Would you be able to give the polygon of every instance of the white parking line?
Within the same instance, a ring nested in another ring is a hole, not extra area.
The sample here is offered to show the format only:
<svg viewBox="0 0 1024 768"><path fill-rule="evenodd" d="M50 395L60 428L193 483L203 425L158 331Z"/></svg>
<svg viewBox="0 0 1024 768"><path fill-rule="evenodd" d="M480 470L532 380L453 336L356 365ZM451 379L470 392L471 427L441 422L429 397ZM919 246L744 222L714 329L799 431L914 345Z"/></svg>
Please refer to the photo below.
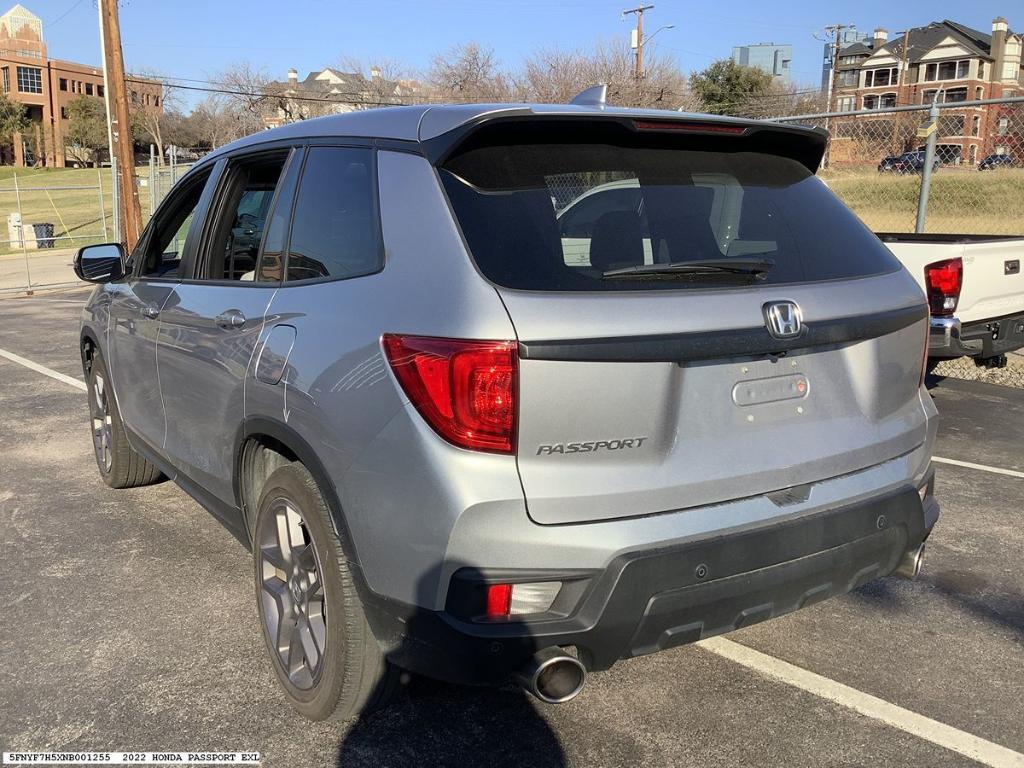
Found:
<svg viewBox="0 0 1024 768"><path fill-rule="evenodd" d="M1024 472L969 462L932 456L934 462L957 466L1024 479Z"/></svg>
<svg viewBox="0 0 1024 768"><path fill-rule="evenodd" d="M993 768L1024 768L1024 755L999 745L901 707L722 637L715 637L698 642L699 647L764 675L842 706Z"/></svg>
<svg viewBox="0 0 1024 768"><path fill-rule="evenodd" d="M845 685L722 637L715 637L698 642L699 647L769 677L822 698L994 768L1024 768L1024 755ZM84 382L0 348L0 356L25 367L83 391L87 389ZM935 461L1024 478L1024 473L965 462L933 457Z"/></svg>
<svg viewBox="0 0 1024 768"><path fill-rule="evenodd" d="M83 391L87 389L86 384L82 381L31 361L13 353L0 349L0 356L10 361L57 380Z"/></svg>

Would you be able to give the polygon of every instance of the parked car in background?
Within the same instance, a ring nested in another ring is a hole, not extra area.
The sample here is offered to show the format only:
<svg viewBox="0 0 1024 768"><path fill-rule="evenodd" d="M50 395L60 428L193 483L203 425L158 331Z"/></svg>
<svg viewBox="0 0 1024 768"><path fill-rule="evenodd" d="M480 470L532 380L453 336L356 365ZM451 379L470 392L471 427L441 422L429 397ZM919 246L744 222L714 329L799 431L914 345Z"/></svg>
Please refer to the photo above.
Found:
<svg viewBox="0 0 1024 768"><path fill-rule="evenodd" d="M878 172L892 172L904 174L921 172L925 165L925 150L918 150L885 157L878 165ZM933 170L937 170L941 163L936 157L933 161Z"/></svg>
<svg viewBox="0 0 1024 768"><path fill-rule="evenodd" d="M1007 154L994 154L986 157L980 162L978 167L979 171L993 170L1004 168L1020 167L1014 156Z"/></svg>
<svg viewBox="0 0 1024 768"><path fill-rule="evenodd" d="M1003 368L1006 364L1006 354L1024 347L1024 237L882 233L880 237L926 292L930 304L931 326L928 355L934 359L969 356L980 366Z"/></svg>
<svg viewBox="0 0 1024 768"><path fill-rule="evenodd" d="M929 314L924 294L894 256L815 176L828 136L820 129L730 118L614 108L590 101L571 105L458 105L368 110L299 122L244 138L199 160L166 196L129 257L115 244L83 247L74 261L78 276L100 284L84 308L80 337L96 459L103 481L119 489L171 478L214 514L253 552L253 582L268 658L291 705L313 719L350 718L388 702L404 669L452 682L500 684L512 677L545 703L568 701L582 689L588 672L792 612L891 573L913 579L939 512L931 462L938 414L922 383Z"/></svg>

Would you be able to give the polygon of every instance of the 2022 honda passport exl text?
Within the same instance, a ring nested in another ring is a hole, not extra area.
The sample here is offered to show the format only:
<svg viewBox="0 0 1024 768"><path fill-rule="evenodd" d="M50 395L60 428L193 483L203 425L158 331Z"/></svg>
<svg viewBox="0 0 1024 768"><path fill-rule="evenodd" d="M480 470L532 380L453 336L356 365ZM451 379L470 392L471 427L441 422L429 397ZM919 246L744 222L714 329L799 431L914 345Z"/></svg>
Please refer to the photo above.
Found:
<svg viewBox="0 0 1024 768"><path fill-rule="evenodd" d="M253 552L256 601L272 665L292 705L312 719L347 718L387 702L402 669L462 683L498 684L512 676L546 702L568 701L582 689L587 671L771 618L893 573L913 576L939 510L932 493L936 411L921 382L929 314L923 292L873 234L814 176L827 138L820 130L737 119L609 108L586 97L581 104L399 107L332 116L262 132L219 149L193 166L161 204L130 255L114 244L84 247L75 259L79 276L99 284L84 311L81 338L97 461L104 481L117 489L171 478L217 517Z"/></svg>

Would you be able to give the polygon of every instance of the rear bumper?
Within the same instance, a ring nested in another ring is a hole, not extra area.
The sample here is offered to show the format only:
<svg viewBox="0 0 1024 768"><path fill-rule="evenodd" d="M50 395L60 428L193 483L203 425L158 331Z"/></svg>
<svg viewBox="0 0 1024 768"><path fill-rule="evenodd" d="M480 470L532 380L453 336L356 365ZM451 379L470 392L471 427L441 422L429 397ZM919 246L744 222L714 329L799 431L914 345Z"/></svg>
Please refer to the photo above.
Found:
<svg viewBox="0 0 1024 768"><path fill-rule="evenodd" d="M957 318L930 318L929 356L946 358L964 356L987 357L1008 353L1024 347L1024 313L1000 317L991 320L977 321L964 324Z"/></svg>
<svg viewBox="0 0 1024 768"><path fill-rule="evenodd" d="M938 505L931 496L923 506L916 488L908 485L886 495L813 513L661 547L620 554L601 571L500 571L462 569L452 577L446 611L433 611L371 599L366 607L372 627L393 661L406 669L458 683L498 683L524 664L531 653L550 645L575 646L588 669L606 669L618 660L662 650L757 623L846 592L894 570L904 553L923 542L938 516ZM459 595L488 582L560 580L573 599L563 615L549 613L527 620L492 622L463 619Z"/></svg>

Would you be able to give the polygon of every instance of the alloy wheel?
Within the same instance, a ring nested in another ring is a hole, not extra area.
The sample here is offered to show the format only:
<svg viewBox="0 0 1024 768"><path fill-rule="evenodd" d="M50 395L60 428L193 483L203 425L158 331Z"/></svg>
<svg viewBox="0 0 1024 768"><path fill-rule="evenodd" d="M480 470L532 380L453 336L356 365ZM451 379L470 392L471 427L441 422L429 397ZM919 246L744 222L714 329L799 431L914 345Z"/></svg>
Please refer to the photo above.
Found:
<svg viewBox="0 0 1024 768"><path fill-rule="evenodd" d="M104 378L102 374L97 372L93 374L92 396L90 405L94 448L99 465L105 473L110 472L113 459L112 453L113 435L112 421Z"/></svg>
<svg viewBox="0 0 1024 768"><path fill-rule="evenodd" d="M259 552L260 598L262 602L264 629L290 681L295 687L305 690L312 688L318 680L326 648L326 614L320 560L300 510L288 499L277 499L268 512L269 518L260 530Z"/></svg>

